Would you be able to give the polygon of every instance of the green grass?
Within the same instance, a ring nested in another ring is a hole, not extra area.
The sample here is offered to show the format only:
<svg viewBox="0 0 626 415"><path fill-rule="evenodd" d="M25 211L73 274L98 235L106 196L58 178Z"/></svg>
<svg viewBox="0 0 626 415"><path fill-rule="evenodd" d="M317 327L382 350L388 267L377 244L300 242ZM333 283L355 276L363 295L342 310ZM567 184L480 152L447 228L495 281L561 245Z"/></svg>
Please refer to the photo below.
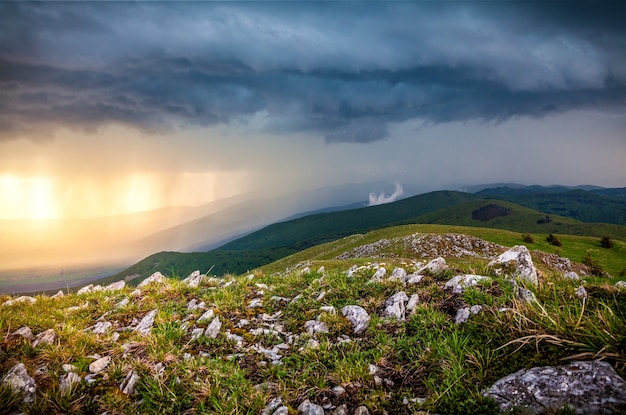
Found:
<svg viewBox="0 0 626 415"><path fill-rule="evenodd" d="M252 277L226 275L223 286L213 282L191 289L174 278L164 285L147 287L141 296L122 309L111 309L119 300L131 294L132 286L115 293L100 292L56 299L38 295L36 304L0 307L0 378L17 362L24 362L30 375L43 366L47 369L35 376L38 386L34 404L23 404L7 387L0 387L0 407L9 412L90 414L108 412L126 414L258 414L272 398L280 396L292 414L305 398L317 403L347 404L352 412L357 405L365 405L371 413L413 414L422 411L451 414L497 414L496 404L481 393L498 379L522 368L561 364L573 359L605 359L622 376L626 376L626 293L608 284L610 280L591 277L582 282L563 278L561 272L539 261L540 253L533 251L534 259L543 272L538 287L526 286L537 296L537 303L518 302L511 282L489 273L484 257L447 258L450 268L441 274L427 275L419 284L404 287L399 281L370 282L374 270L365 268L348 279L344 272L351 266L383 261L389 270L401 265L413 272L413 258L362 258L339 261L334 257L361 244L422 232L463 233L508 246L521 243L521 233L491 229L430 225L407 225L378 230L313 247L256 271ZM59 381L63 364L73 364L84 378L95 353L113 360L92 386L83 381L66 394L60 392ZM381 317L386 299L401 290L421 297L416 312L405 321L391 321ZM206 328L209 323L193 323L205 310L187 311L187 303L192 299L203 301L220 319L223 328L216 339L191 340L190 327ZM283 335L250 333L250 329L271 328L274 324L294 336L288 348L281 349L281 364L276 365L255 349L240 349L225 336L226 331L242 336L245 347L271 348L287 341ZM456 296L442 289L450 277L464 273L488 274L493 278ZM9 335L24 324L30 326L35 334L53 327L59 337L54 344L33 348L28 341ZM344 305L362 305L372 318L366 331L356 336L340 311ZM561 235L561 255L581 256L600 242L596 238ZM608 271L624 267L624 244L619 240L611 251L598 247L598 259ZM153 309L159 309L150 336L121 329ZM119 339L86 331L102 316L119 330ZM457 308L481 304L484 310L460 326L453 322ZM126 396L118 387L131 370L140 375L136 395ZM304 331L304 322L317 318L328 325L329 332L311 336ZM555 247L545 242L545 234L532 234L536 242L529 247L554 252ZM253 309L246 307L263 290L263 307ZM590 298L582 301L574 293L584 283ZM301 301L290 303L272 300L272 296L292 298L302 294ZM345 397L336 397L331 390L340 385L347 391ZM338 314L320 312L321 306L334 306ZM79 311L67 312L68 307L84 305ZM317 348L308 345L312 336L318 341ZM312 272L302 273L303 265L307 262ZM392 245L388 254L402 254ZM240 326L242 318L251 321L249 326ZM351 342L337 341L347 334ZM316 272L320 264L325 266L325 272ZM378 367L373 375L370 364Z"/></svg>

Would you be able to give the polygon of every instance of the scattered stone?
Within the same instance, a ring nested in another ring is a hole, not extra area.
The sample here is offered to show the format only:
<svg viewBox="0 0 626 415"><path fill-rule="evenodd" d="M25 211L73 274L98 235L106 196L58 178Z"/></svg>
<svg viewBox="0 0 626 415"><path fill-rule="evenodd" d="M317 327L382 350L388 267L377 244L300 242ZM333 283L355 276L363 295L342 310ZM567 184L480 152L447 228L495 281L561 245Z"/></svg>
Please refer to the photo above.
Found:
<svg viewBox="0 0 626 415"><path fill-rule="evenodd" d="M438 258L431 260L427 265L422 268L416 273L421 274L424 272L427 272L431 274L436 274L446 269L447 265L445 259L441 257L438 257Z"/></svg>
<svg viewBox="0 0 626 415"><path fill-rule="evenodd" d="M461 324L466 323L470 316L470 309L469 307L465 307L458 310L455 316L455 323L457 324Z"/></svg>
<svg viewBox="0 0 626 415"><path fill-rule="evenodd" d="M260 415L273 415L275 410L282 404L282 398L280 397L276 397L270 401L260 413Z"/></svg>
<svg viewBox="0 0 626 415"><path fill-rule="evenodd" d="M308 266L304 268L300 271L301 276L302 275L307 275L311 273L311 271L309 267Z"/></svg>
<svg viewBox="0 0 626 415"><path fill-rule="evenodd" d="M21 395L25 403L32 403L37 389L35 380L29 375L23 363L18 363L5 375L2 381L2 384L7 386L15 393Z"/></svg>
<svg viewBox="0 0 626 415"><path fill-rule="evenodd" d="M579 275L575 272L574 271L570 271L564 274L565 279L566 278L574 280L578 280L580 279Z"/></svg>
<svg viewBox="0 0 626 415"><path fill-rule="evenodd" d="M64 294L62 290L60 290L55 294L50 297L54 299L64 297L65 294Z"/></svg>
<svg viewBox="0 0 626 415"><path fill-rule="evenodd" d="M154 273L149 277L141 282L136 288L141 289L149 285L154 284L163 284L167 282L167 281L166 277L162 275L159 271L158 271Z"/></svg>
<svg viewBox="0 0 626 415"><path fill-rule="evenodd" d="M111 361L111 357L107 356L105 356L93 362L89 365L89 372L95 374L99 373L107 367Z"/></svg>
<svg viewBox="0 0 626 415"><path fill-rule="evenodd" d="M360 406L354 411L354 415L368 415L370 414L368 409L364 406Z"/></svg>
<svg viewBox="0 0 626 415"><path fill-rule="evenodd" d="M318 309L322 312L328 313L334 315L336 314L336 310L334 306L323 306Z"/></svg>
<svg viewBox="0 0 626 415"><path fill-rule="evenodd" d="M221 329L222 325L222 324L218 316L216 316L212 321L207 328L205 332L205 336L214 339L217 337Z"/></svg>
<svg viewBox="0 0 626 415"><path fill-rule="evenodd" d="M127 375L122 383L119 388L123 393L130 396L136 394L136 386L141 377L132 369Z"/></svg>
<svg viewBox="0 0 626 415"><path fill-rule="evenodd" d="M138 288L134 290L130 293L130 295L133 299L134 298L142 296L142 291Z"/></svg>
<svg viewBox="0 0 626 415"><path fill-rule="evenodd" d="M357 265L354 265L350 267L346 273L347 277L353 277L354 273L357 271L358 267Z"/></svg>
<svg viewBox="0 0 626 415"><path fill-rule="evenodd" d="M61 393L69 393L73 385L81 381L81 377L73 371L71 371L59 377L59 381L60 389Z"/></svg>
<svg viewBox="0 0 626 415"><path fill-rule="evenodd" d="M385 304L384 316L397 319L397 320L404 321L406 316L405 303L409 301L408 297L404 291L400 291L388 299Z"/></svg>
<svg viewBox="0 0 626 415"><path fill-rule="evenodd" d="M305 322L304 326L306 331L310 334L313 335L317 333L328 333L329 329L326 323L315 320L311 320L306 322Z"/></svg>
<svg viewBox="0 0 626 415"><path fill-rule="evenodd" d="M62 369L66 372L74 372L78 371L78 367L74 366L76 365L67 364L63 364L62 367Z"/></svg>
<svg viewBox="0 0 626 415"><path fill-rule="evenodd" d="M331 415L348 415L348 409L346 405L344 403L336 408L331 412Z"/></svg>
<svg viewBox="0 0 626 415"><path fill-rule="evenodd" d="M346 389L342 386L337 385L339 386L335 386L330 390L338 397L342 397L346 396Z"/></svg>
<svg viewBox="0 0 626 415"><path fill-rule="evenodd" d="M276 296L272 296L271 299L272 301L279 302L289 303L291 300L291 298Z"/></svg>
<svg viewBox="0 0 626 415"><path fill-rule="evenodd" d="M390 280L394 280L405 281L407 277L407 273L405 269L398 267L392 271L392 272L389 278Z"/></svg>
<svg viewBox="0 0 626 415"><path fill-rule="evenodd" d="M301 294L296 295L293 299L292 299L290 303L294 303L302 299L303 297L303 295Z"/></svg>
<svg viewBox="0 0 626 415"><path fill-rule="evenodd" d="M419 304L419 295L417 294L413 294L406 305L406 311L410 314L408 315L412 315L414 314L418 304Z"/></svg>
<svg viewBox="0 0 626 415"><path fill-rule="evenodd" d="M205 302L200 302L196 299L195 298L191 300L190 300L188 304L187 305L187 310L191 312L192 312L199 309L201 310L205 308Z"/></svg>
<svg viewBox="0 0 626 415"><path fill-rule="evenodd" d="M522 245L516 245L489 262L488 267L492 267L498 276L502 274L511 278L520 278L528 281L535 285L538 283L538 276L537 271L533 263L532 258L527 248Z"/></svg>
<svg viewBox="0 0 626 415"><path fill-rule="evenodd" d="M203 335L204 331L204 329L200 328L195 328L192 330L191 337L191 341L194 341L198 339Z"/></svg>
<svg viewBox="0 0 626 415"><path fill-rule="evenodd" d="M214 311L211 309L209 309L203 314L199 317L197 321L198 323L202 323L210 320L213 319L214 315Z"/></svg>
<svg viewBox="0 0 626 415"><path fill-rule="evenodd" d="M315 301L319 302L322 301L326 294L326 293L327 292L323 291L317 296Z"/></svg>
<svg viewBox="0 0 626 415"><path fill-rule="evenodd" d="M366 330L370 321L370 317L366 311L366 310L359 306L354 305L350 305L342 308L342 315L348 319L352 323L353 327L353 332L357 334Z"/></svg>
<svg viewBox="0 0 626 415"><path fill-rule="evenodd" d="M15 331L11 334L11 337L18 336L20 336L27 339L28 340L33 340L34 337L31 329L27 326L23 326Z"/></svg>
<svg viewBox="0 0 626 415"><path fill-rule="evenodd" d="M317 271L318 274L323 274L325 272L325 268L323 265L319 267Z"/></svg>
<svg viewBox="0 0 626 415"><path fill-rule="evenodd" d="M386 268L381 266L381 267L378 268L370 281L373 282L380 282L386 276L387 272Z"/></svg>
<svg viewBox="0 0 626 415"><path fill-rule="evenodd" d="M87 308L89 305L89 303L87 302L80 306L74 306L66 308L65 311L70 312L81 310Z"/></svg>
<svg viewBox="0 0 626 415"><path fill-rule="evenodd" d="M94 334L104 334L113 327L112 323L108 322L98 322L94 327L92 330Z"/></svg>
<svg viewBox="0 0 626 415"><path fill-rule="evenodd" d="M110 284L104 288L104 290L109 291L118 291L124 289L126 285L124 280L121 280Z"/></svg>
<svg viewBox="0 0 626 415"><path fill-rule="evenodd" d="M142 319L139 323L134 329L134 331L138 332L142 335L146 335L150 334L154 321L156 315L158 310L155 309L147 313Z"/></svg>
<svg viewBox="0 0 626 415"><path fill-rule="evenodd" d="M324 415L324 411L323 407L320 406L312 403L308 400L304 400L298 407L298 409L302 415Z"/></svg>
<svg viewBox="0 0 626 415"><path fill-rule="evenodd" d="M538 414L560 412L566 405L578 414L606 414L611 413L616 409L623 410L626 406L626 383L608 363L599 361L577 361L566 365L555 367L546 366L520 370L499 380L483 394L496 400L502 412L509 412L515 410L521 410L525 413Z"/></svg>
<svg viewBox="0 0 626 415"><path fill-rule="evenodd" d="M577 288L576 292L576 296L581 299L586 299L588 298L588 294L586 290L583 286L581 286Z"/></svg>
<svg viewBox="0 0 626 415"><path fill-rule="evenodd" d="M258 308L263 306L262 304L262 300L258 298L255 298L251 300L249 304L246 308Z"/></svg>
<svg viewBox="0 0 626 415"><path fill-rule="evenodd" d="M182 280L182 283L192 288L198 288L201 284L205 276L201 274L199 270L195 270L197 271L192 272L189 276Z"/></svg>
<svg viewBox="0 0 626 415"><path fill-rule="evenodd" d="M484 276L469 274L456 276L451 279L445 284L444 289L452 289L452 294L459 294L463 292L465 288L475 286L479 283L483 281L490 281L491 278Z"/></svg>
<svg viewBox="0 0 626 415"><path fill-rule="evenodd" d="M412 273L407 275L405 282L408 285L412 285L420 283L424 276L416 273Z"/></svg>
<svg viewBox="0 0 626 415"><path fill-rule="evenodd" d="M536 301L536 297L534 293L531 291L527 289L522 287L518 287L517 290L517 295L518 299L524 302L532 302Z"/></svg>
<svg viewBox="0 0 626 415"><path fill-rule="evenodd" d="M125 297L115 305L116 310L117 309L122 308L129 304L130 303L130 299L127 297Z"/></svg>
<svg viewBox="0 0 626 415"><path fill-rule="evenodd" d="M57 336L56 335L55 331L53 329L49 329L45 331L38 334L35 338L32 344L33 347L37 347L43 345L51 345L55 341Z"/></svg>
<svg viewBox="0 0 626 415"><path fill-rule="evenodd" d="M244 338L235 334L230 333L230 331L227 331L226 334L226 338L231 341L235 342L237 348L239 348L243 347L243 342Z"/></svg>
<svg viewBox="0 0 626 415"><path fill-rule="evenodd" d="M26 303L30 304L34 304L36 301L36 299L32 297L28 296L21 296L15 299L5 301L2 305L5 306L12 306L16 304Z"/></svg>
<svg viewBox="0 0 626 415"><path fill-rule="evenodd" d="M88 285L83 287L76 292L77 295L80 295L89 293L94 292L94 288L93 284L88 284Z"/></svg>
<svg viewBox="0 0 626 415"><path fill-rule="evenodd" d="M616 288L621 289L626 289L626 281L617 281L614 285Z"/></svg>

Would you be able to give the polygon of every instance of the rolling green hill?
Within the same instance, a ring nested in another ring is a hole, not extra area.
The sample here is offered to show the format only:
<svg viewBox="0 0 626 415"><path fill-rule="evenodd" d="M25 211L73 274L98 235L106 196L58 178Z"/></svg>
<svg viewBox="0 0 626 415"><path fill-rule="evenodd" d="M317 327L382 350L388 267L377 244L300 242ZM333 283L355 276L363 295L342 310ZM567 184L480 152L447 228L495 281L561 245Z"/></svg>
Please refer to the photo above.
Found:
<svg viewBox="0 0 626 415"><path fill-rule="evenodd" d="M502 187L482 190L474 195L483 198L505 200L549 214L564 216L584 222L600 222L626 225L626 205L624 197L624 189L600 189L589 191L579 189L573 190L563 187L552 187L548 188L537 186L531 186L526 188L517 189Z"/></svg>
<svg viewBox="0 0 626 415"><path fill-rule="evenodd" d="M116 279L138 274L137 282L156 271L184 276L196 269L205 271L213 267L212 272L217 275L228 273L239 274L311 247L348 236L394 225L409 224L440 224L472 227L504 229L516 232L527 232L539 234L553 233L597 237L607 235L626 242L626 226L601 223L583 223L573 219L544 213L505 201L478 199L470 194L446 191L428 193L389 204L344 211L312 215L289 221L274 224L209 252L191 253L162 252L150 256L117 275Z"/></svg>

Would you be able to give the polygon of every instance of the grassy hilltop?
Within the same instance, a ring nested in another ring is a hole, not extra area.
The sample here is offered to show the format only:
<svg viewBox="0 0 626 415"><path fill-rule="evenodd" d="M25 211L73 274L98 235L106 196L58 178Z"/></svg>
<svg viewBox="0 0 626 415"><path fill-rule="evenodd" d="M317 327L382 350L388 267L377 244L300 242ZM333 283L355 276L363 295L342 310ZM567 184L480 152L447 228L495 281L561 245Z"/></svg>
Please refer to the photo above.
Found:
<svg viewBox="0 0 626 415"><path fill-rule="evenodd" d="M26 404L6 386L0 387L0 411L33 413L138 414L258 414L278 397L291 415L305 399L332 409L344 405L350 415L358 406L365 406L371 414L414 414L423 411L450 414L498 414L497 404L482 393L499 378L523 368L562 364L567 361L602 359L610 363L623 378L626 374L626 291L613 286L613 281L588 275L579 280L564 278L563 264L567 264L545 240L545 234L533 234L535 244L527 243L540 274L538 286L518 281L519 285L531 291L537 300L523 301L515 285L486 265L491 257L521 242L519 232L435 225L404 225L351 236L302 251L268 265L250 275L205 278L197 288L176 278L150 284L133 293L133 288L68 295L58 298L37 295L36 302L0 306L0 325L3 334L0 352L0 378L21 361L38 386L32 403ZM596 248L597 238L561 235L560 254L572 258L567 267L582 274L589 271L576 257ZM404 322L384 316L387 299L401 291L420 300ZM420 281L409 284L389 277L396 266L410 273L440 254L446 257L447 269L436 272L424 271ZM359 305L371 318L364 331L357 333L340 311L346 305ZM454 275L480 274L491 278L455 294L443 287ZM624 243L618 240L613 248L604 250L603 264L613 272L624 266ZM36 335L52 328L57 337L51 343L35 345L26 338L10 335L25 325ZM459 308L481 305L483 309L461 325L454 321ZM62 390L60 378L67 379L68 370L79 376L81 380ZM138 330L139 321L153 312L154 322L145 333ZM100 357L109 363L95 374L89 367ZM380 266L389 271L384 278L372 280ZM325 325L326 330L309 330L311 320ZM96 323L111 324L94 334ZM354 265L359 267L351 277L345 273ZM588 297L576 295L582 285ZM130 378L137 380L133 388L127 389ZM210 319L199 318L210 310ZM10 299L1 295L0 303Z"/></svg>

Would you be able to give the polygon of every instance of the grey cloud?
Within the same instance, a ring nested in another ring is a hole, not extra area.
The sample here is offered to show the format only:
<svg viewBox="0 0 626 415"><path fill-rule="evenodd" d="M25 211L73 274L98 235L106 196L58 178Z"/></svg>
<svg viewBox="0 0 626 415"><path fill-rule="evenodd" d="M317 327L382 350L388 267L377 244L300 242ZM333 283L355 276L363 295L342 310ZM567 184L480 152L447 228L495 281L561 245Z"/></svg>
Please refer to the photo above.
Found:
<svg viewBox="0 0 626 415"><path fill-rule="evenodd" d="M567 11L560 20L557 13L523 5L449 3L442 5L399 3L225 3L82 3L75 8L62 3L37 4L1 4L0 46L0 139L31 136L63 126L90 131L109 123L119 123L150 132L196 125L226 124L262 112L267 113L269 132L308 131L324 137L327 142L370 142L387 138L389 124L417 118L436 123L475 119L499 121L518 116L538 117L575 109L623 110L626 105L626 65L614 46L625 43L626 37L609 10L599 11L580 29L577 25L583 12L574 7L552 6ZM596 59L577 66L585 58ZM533 37L524 31L534 28ZM28 39L21 46L17 39Z"/></svg>

